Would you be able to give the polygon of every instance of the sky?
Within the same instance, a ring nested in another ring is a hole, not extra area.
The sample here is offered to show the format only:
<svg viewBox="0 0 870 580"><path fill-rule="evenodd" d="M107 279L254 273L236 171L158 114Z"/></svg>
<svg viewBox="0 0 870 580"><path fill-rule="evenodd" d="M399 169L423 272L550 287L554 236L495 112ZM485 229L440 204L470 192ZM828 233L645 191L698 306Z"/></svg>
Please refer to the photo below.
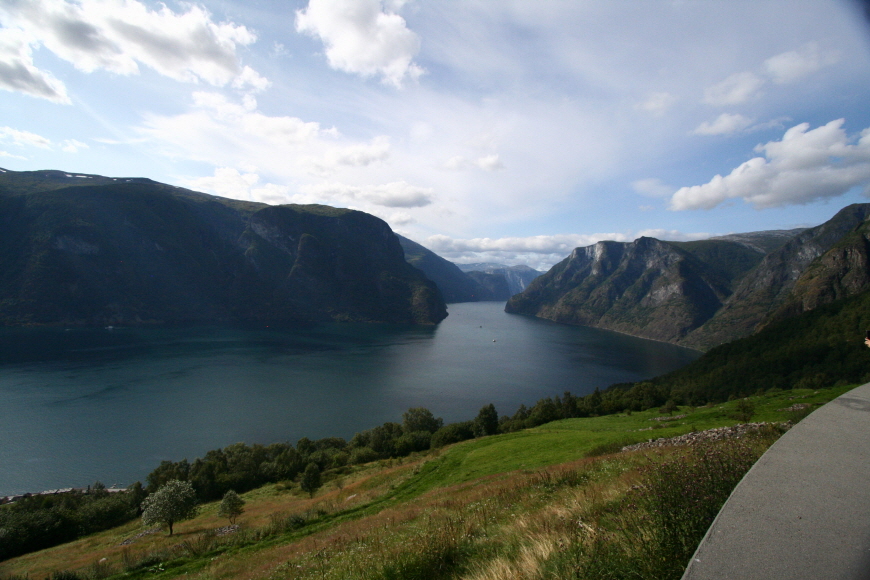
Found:
<svg viewBox="0 0 870 580"><path fill-rule="evenodd" d="M855 0L213 0L198 2L134 0L0 0L0 167L17 171L47 169L115 177L141 177L226 197L269 203L317 203L363 210L384 219L395 230L457 263L496 262L545 270L577 248L605 239L630 241L644 235L671 240L691 240L737 232L804 227L822 223L847 204L870 201L870 32L864 6Z"/></svg>

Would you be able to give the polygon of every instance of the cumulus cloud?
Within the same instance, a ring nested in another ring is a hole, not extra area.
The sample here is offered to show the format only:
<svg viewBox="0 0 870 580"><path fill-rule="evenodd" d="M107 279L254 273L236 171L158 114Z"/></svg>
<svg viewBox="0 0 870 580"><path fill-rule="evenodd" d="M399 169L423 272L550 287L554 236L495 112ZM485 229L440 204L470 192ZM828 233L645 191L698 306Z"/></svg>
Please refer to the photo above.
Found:
<svg viewBox="0 0 870 580"><path fill-rule="evenodd" d="M819 70L824 66L835 64L839 59L838 54L830 51L822 52L819 48L817 43L809 43L799 50L782 53L766 60L763 65L764 70L773 82L780 84L791 83Z"/></svg>
<svg viewBox="0 0 870 580"><path fill-rule="evenodd" d="M122 75L137 74L141 64L173 79L190 82L204 82L218 86L230 84L241 89L263 90L269 82L247 66L241 66L236 51L237 47L253 43L257 37L246 28L232 23L216 23L202 7L188 4L186 12L176 13L163 4L159 10L151 10L144 4L135 0L8 0L0 5L0 19L4 26L5 43L0 39L0 86L60 102L68 102L62 84L46 72L34 68L29 47L41 45L83 72L105 70Z"/></svg>
<svg viewBox="0 0 870 580"><path fill-rule="evenodd" d="M380 0L310 0L307 8L296 12L296 30L318 38L325 44L327 61L332 68L366 77L380 75L383 82L400 88L406 79L417 79L424 70L414 63L413 59L420 47L420 39L415 33L407 28L405 20L393 11L402 5L392 2L385 8Z"/></svg>
<svg viewBox="0 0 870 580"><path fill-rule="evenodd" d="M711 105L718 106L734 105L744 103L754 96L764 83L763 79L751 72L750 71L732 74L724 80L706 89L704 96L704 102Z"/></svg>
<svg viewBox="0 0 870 580"><path fill-rule="evenodd" d="M746 117L740 114L732 114L724 113L711 122L703 122L692 132L697 135L725 135L732 134L747 128L752 124L752 119Z"/></svg>
<svg viewBox="0 0 870 580"><path fill-rule="evenodd" d="M717 175L706 184L680 188L671 199L670 208L674 210L709 209L731 199L742 199L759 209L806 203L841 195L853 188L870 183L870 128L863 130L857 142L853 144L842 127L845 119L838 119L810 131L808 123L799 124L786 131L781 141L772 141L756 147L756 152L763 153L764 157L755 157L737 167L728 176Z"/></svg>
<svg viewBox="0 0 870 580"><path fill-rule="evenodd" d="M637 105L637 108L651 113L657 116L661 116L676 103L677 98L669 93L665 92L655 92L650 94L647 100Z"/></svg>

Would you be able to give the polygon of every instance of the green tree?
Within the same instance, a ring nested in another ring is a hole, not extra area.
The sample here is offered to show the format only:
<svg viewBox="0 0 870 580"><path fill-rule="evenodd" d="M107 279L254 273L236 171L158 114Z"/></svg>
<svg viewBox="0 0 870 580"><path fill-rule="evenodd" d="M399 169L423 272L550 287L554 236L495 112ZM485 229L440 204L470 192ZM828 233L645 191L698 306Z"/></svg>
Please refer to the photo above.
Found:
<svg viewBox="0 0 870 580"><path fill-rule="evenodd" d="M309 493L310 497L313 497L314 492L321 487L321 476L319 467L314 463L309 463L304 470L301 481L301 486L302 490Z"/></svg>
<svg viewBox="0 0 870 580"><path fill-rule="evenodd" d="M173 526L175 522L182 521L194 517L198 511L196 494L191 483L187 481L170 480L145 499L142 504L142 521L144 525L163 524L168 525L170 537L173 533Z"/></svg>
<svg viewBox="0 0 870 580"><path fill-rule="evenodd" d="M490 404L481 408L475 420L474 430L476 436L492 435L497 433L499 421L497 412L493 404Z"/></svg>
<svg viewBox="0 0 870 580"><path fill-rule="evenodd" d="M218 515L222 517L227 517L231 524L235 524L236 518L244 512L244 505L246 502L233 490L228 490L224 495L218 510Z"/></svg>
<svg viewBox="0 0 870 580"><path fill-rule="evenodd" d="M402 427L405 433L410 433L418 431L427 431L430 433L434 433L443 426L443 421L440 417L436 419L430 410L422 407L408 409L403 415L403 422Z"/></svg>

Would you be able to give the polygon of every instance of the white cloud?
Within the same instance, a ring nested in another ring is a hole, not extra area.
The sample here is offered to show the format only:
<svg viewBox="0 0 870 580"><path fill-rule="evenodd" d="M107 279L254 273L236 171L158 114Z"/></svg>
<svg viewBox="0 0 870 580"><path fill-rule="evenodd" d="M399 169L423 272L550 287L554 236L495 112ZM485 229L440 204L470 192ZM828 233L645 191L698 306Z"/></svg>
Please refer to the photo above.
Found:
<svg viewBox="0 0 870 580"><path fill-rule="evenodd" d="M424 70L412 62L420 47L420 38L407 28L405 20L393 11L400 6L395 3L384 11L380 0L310 0L308 8L296 12L296 31L320 38L326 48L326 55L330 66L335 69L364 76L380 75L384 83L400 87L407 78L417 79Z"/></svg>
<svg viewBox="0 0 870 580"><path fill-rule="evenodd" d="M18 146L31 146L46 149L51 149L51 140L31 132L17 130L6 126L0 128L0 140L13 143Z"/></svg>
<svg viewBox="0 0 870 580"><path fill-rule="evenodd" d="M240 160L234 160L232 164L256 162L257 158L270 151L283 158L282 163L287 164L287 154L297 153L329 132L322 130L317 122L306 122L296 117L282 116L267 116L255 110L256 102L249 98L241 104L232 102L222 95L215 93L198 92L193 95L194 101L192 111L182 114L168 117L146 114L144 127L140 129L142 133L179 149L188 157L201 161L222 163L221 159L229 152Z"/></svg>
<svg viewBox="0 0 870 580"><path fill-rule="evenodd" d="M786 84L794 82L824 67L837 63L840 57L836 52L820 50L816 42L805 44L801 49L778 54L765 60L761 67L761 76L751 71L736 73L717 84L709 87L705 90L704 103L716 106L724 106L741 104L757 96L761 88L769 81L779 84Z"/></svg>
<svg viewBox="0 0 870 580"><path fill-rule="evenodd" d="M39 70L33 64L31 41L23 31L4 28L0 28L0 88L10 91L15 91L63 104L70 104L70 100L66 92L64 84L48 72Z"/></svg>
<svg viewBox="0 0 870 580"><path fill-rule="evenodd" d="M711 122L703 122L692 132L697 135L725 135L734 133L745 129L752 124L752 119L746 117L740 114L732 114L724 113Z"/></svg>
<svg viewBox="0 0 870 580"><path fill-rule="evenodd" d="M307 195L318 199L346 204L356 201L367 202L379 206L397 208L410 208L425 207L433 202L433 189L414 186L404 181L399 181L378 185L356 186L340 183L322 183L303 186L300 190Z"/></svg>
<svg viewBox="0 0 870 580"><path fill-rule="evenodd" d="M75 139L69 139L62 142L61 148L64 152L75 153L82 149L86 149L90 147L82 142Z"/></svg>
<svg viewBox="0 0 870 580"><path fill-rule="evenodd" d="M477 158L476 160L471 160L463 156L456 156L452 157L441 166L445 169L459 171L476 168L488 171L494 171L502 169L505 167L498 154L492 154Z"/></svg>
<svg viewBox="0 0 870 580"><path fill-rule="evenodd" d="M637 108L651 113L658 116L662 115L676 103L678 99L669 93L665 92L655 92L650 95L646 101L637 105Z"/></svg>
<svg viewBox="0 0 870 580"><path fill-rule="evenodd" d="M151 10L144 4L135 0L27 0L5 2L0 7L0 19L5 27L3 36L25 35L27 48L13 42L0 42L0 69L0 85L60 102L69 102L62 85L48 73L35 68L30 57L30 45L41 45L84 72L105 70L122 75L137 74L141 64L173 79L190 82L202 81L219 87L232 83L238 88L250 87L261 91L269 82L248 67L242 67L236 53L237 47L253 43L257 37L246 28L232 23L215 23L205 8L188 4L186 12L176 13L163 4L159 10Z"/></svg>
<svg viewBox="0 0 870 580"><path fill-rule="evenodd" d="M648 178L634 181L631 185L635 192L648 197L662 198L671 196L674 192L674 188L671 186L666 184L657 178Z"/></svg>
<svg viewBox="0 0 870 580"><path fill-rule="evenodd" d="M416 220L409 214L405 212L395 212L384 218L390 225L392 229L396 230L396 227L408 225L416 223Z"/></svg>
<svg viewBox="0 0 870 580"><path fill-rule="evenodd" d="M764 80L751 72L742 72L733 74L721 82L705 89L704 98L705 103L716 106L722 106L740 104L745 102L754 96L764 83Z"/></svg>
<svg viewBox="0 0 870 580"><path fill-rule="evenodd" d="M390 156L390 139L386 136L377 136L368 143L362 143L344 147L332 148L326 151L321 158L306 157L301 163L309 165L309 171L315 175L326 176L331 174L341 167L366 167L385 160Z"/></svg>
<svg viewBox="0 0 870 580"><path fill-rule="evenodd" d="M488 171L493 171L504 168L504 164L502 163L498 154L493 154L476 159L475 165L481 169Z"/></svg>
<svg viewBox="0 0 870 580"><path fill-rule="evenodd" d="M680 188L671 199L670 208L674 210L710 209L730 199L743 199L758 209L809 203L817 200L839 196L853 188L870 182L870 128L864 130L856 144L851 144L842 126L845 120L839 119L810 131L808 122L787 130L781 141L772 141L755 148L766 156L751 159L737 167L728 176L717 175L707 184Z"/></svg>
<svg viewBox="0 0 870 580"><path fill-rule="evenodd" d="M764 70L773 82L780 84L791 83L819 70L824 66L835 64L840 59L836 52L821 52L817 43L809 43L797 51L791 51L779 54L766 60L763 65Z"/></svg>

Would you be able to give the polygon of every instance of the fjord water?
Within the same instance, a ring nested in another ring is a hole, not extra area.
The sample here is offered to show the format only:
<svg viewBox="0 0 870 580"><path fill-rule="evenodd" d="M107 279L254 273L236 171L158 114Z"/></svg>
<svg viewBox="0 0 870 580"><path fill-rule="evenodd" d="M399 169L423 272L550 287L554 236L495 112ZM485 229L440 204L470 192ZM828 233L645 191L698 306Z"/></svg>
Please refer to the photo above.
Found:
<svg viewBox="0 0 870 580"><path fill-rule="evenodd" d="M301 329L245 328L213 326L178 328L52 329L0 329L0 495L103 482L124 485L143 479L162 460L194 459L209 450L237 442L264 443L331 436L345 437L387 421L400 421L403 410L423 405L448 422L473 418L481 406L493 402L500 414L513 414L521 403L530 406L544 396L559 396L566 390L583 395L613 383L639 380L674 370L699 356L695 351L591 328L568 326L503 312L503 302L449 304L449 318L435 327L351 324L330 324Z"/></svg>

